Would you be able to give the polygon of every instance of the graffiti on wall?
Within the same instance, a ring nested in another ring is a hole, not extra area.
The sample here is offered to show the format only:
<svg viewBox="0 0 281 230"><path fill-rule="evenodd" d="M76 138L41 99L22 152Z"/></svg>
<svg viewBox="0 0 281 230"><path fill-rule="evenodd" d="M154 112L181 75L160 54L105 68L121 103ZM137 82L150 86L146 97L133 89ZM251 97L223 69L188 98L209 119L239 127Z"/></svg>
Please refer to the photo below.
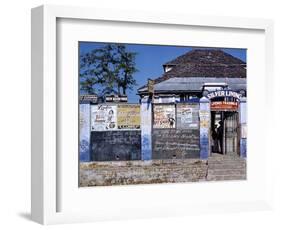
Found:
<svg viewBox="0 0 281 230"><path fill-rule="evenodd" d="M140 105L132 104L119 104L117 108L117 119L118 129L140 129Z"/></svg>
<svg viewBox="0 0 281 230"><path fill-rule="evenodd" d="M116 130L117 128L117 106L115 105L105 105L100 104L102 105L95 105L91 106L91 131L97 131Z"/></svg>
<svg viewBox="0 0 281 230"><path fill-rule="evenodd" d="M167 105L155 104L153 109L154 113L153 126L153 128L175 128L175 105Z"/></svg>
<svg viewBox="0 0 281 230"><path fill-rule="evenodd" d="M180 129L198 129L199 127L199 117L198 119L199 113L199 104L195 103L188 103L190 104L184 103L179 103L181 104L177 104L177 128Z"/></svg>

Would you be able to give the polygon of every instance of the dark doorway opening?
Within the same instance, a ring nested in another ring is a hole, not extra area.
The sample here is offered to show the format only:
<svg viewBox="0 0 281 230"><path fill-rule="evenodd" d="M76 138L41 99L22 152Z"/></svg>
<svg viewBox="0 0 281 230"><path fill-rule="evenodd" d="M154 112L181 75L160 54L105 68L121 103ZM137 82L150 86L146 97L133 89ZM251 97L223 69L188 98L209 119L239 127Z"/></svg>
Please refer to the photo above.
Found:
<svg viewBox="0 0 281 230"><path fill-rule="evenodd" d="M239 144L238 139L238 112L234 111L211 111L211 147L212 153L217 153L225 155L225 154L230 155L239 155L239 150L238 146Z"/></svg>

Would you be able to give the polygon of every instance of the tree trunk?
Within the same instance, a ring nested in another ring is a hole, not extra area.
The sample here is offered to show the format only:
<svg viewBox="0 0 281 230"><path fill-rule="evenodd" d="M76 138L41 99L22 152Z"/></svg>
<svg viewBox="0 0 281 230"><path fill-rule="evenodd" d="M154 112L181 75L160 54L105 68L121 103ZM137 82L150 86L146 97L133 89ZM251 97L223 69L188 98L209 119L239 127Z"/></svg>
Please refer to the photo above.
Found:
<svg viewBox="0 0 281 230"><path fill-rule="evenodd" d="M119 83L117 87L118 89L118 95L120 95L120 87Z"/></svg>
<svg viewBox="0 0 281 230"><path fill-rule="evenodd" d="M126 95L126 87L123 87L123 95Z"/></svg>

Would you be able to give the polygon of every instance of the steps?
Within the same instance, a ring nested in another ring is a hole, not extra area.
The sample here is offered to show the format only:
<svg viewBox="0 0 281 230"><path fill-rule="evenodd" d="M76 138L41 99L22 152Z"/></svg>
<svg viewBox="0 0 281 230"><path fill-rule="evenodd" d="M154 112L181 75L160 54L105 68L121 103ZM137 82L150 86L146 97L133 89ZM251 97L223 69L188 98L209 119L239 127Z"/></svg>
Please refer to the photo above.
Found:
<svg viewBox="0 0 281 230"><path fill-rule="evenodd" d="M246 180L246 159L243 159L238 156L234 155L229 155L211 154L213 155L209 157L208 162L208 170L206 179L209 181L232 180Z"/></svg>

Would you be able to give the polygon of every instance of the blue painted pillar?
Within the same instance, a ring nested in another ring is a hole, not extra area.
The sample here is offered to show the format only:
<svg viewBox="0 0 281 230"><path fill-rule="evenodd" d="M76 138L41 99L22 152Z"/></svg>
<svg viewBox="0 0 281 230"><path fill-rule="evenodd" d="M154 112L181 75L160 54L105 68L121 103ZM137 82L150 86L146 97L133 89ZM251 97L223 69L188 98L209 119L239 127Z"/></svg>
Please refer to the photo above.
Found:
<svg viewBox="0 0 281 230"><path fill-rule="evenodd" d="M209 136L210 122L210 101L208 98L204 97L203 96L200 100L200 108L199 112L200 126L200 159L208 159L208 158L210 154L210 140Z"/></svg>
<svg viewBox="0 0 281 230"><path fill-rule="evenodd" d="M90 115L91 107L90 103L86 103L84 104L80 104L80 149L79 147L80 155L80 161L85 162L91 161L91 157L90 152L91 154L90 145L90 126L91 128L90 120L91 116Z"/></svg>
<svg viewBox="0 0 281 230"><path fill-rule="evenodd" d="M242 97L240 101L239 111L240 121L240 157L242 158L246 158L247 156L247 101L245 97Z"/></svg>
<svg viewBox="0 0 281 230"><path fill-rule="evenodd" d="M151 100L148 96L143 98L142 97L141 104L141 159L144 160L151 160L152 158L152 105Z"/></svg>

